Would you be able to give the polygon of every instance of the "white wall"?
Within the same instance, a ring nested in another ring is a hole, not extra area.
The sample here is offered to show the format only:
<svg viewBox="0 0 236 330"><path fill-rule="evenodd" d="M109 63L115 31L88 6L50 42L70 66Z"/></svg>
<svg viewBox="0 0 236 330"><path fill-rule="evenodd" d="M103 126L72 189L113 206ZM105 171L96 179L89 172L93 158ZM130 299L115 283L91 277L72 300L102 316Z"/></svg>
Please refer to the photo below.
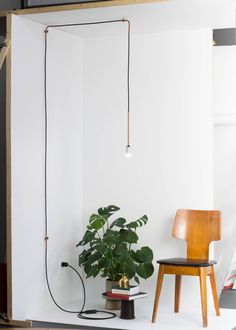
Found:
<svg viewBox="0 0 236 330"><path fill-rule="evenodd" d="M44 309L52 308L53 304L49 296L45 282L44 257L44 108L44 32L45 27L19 17L13 17L12 62L12 210L13 232L13 315L14 319L29 319ZM82 168L83 127L82 123L83 95L83 43L81 39L63 32L50 30L48 37L48 145L48 217L49 221L48 232L50 238L48 242L49 252L49 276L53 293L58 303L65 304L69 299L77 297L78 279L68 270L60 269L60 262L64 259L76 264L77 256L75 246L81 236L82 210L83 202L82 189L83 185ZM68 281L70 286L64 286Z"/></svg>
<svg viewBox="0 0 236 330"><path fill-rule="evenodd" d="M221 46L219 47L213 47L213 56L212 60L213 66L213 110L214 114L236 114L236 100L235 96L236 74L236 63L235 59L236 55L236 46Z"/></svg>
<svg viewBox="0 0 236 330"><path fill-rule="evenodd" d="M213 109L215 121L214 136L214 207L222 210L223 214L222 231L222 238L220 242L216 244L216 257L219 261L217 272L217 279L219 291L223 288L225 278L229 270L231 261L236 247L235 239L236 231L235 221L236 217L236 207L235 203L236 195L236 178L235 174L236 162L236 100L235 96L236 76L236 46L214 47L213 52Z"/></svg>
<svg viewBox="0 0 236 330"><path fill-rule="evenodd" d="M126 49L127 41L126 36L89 39L84 40L84 59L82 42L78 37L59 31L49 33L49 55L48 90L49 132L49 266L52 289L58 302L64 304L78 297L78 279L73 277L71 273L60 269L60 262L65 258L75 264L78 251L74 248L81 235L82 216L84 228L90 214L99 207L112 203L121 207L121 215L131 220L135 219L146 213L150 220L147 226L140 230L140 244L152 246L156 258L185 255L185 244L173 239L171 235L174 214L178 208L211 209L213 205L211 85L211 33L208 29L154 34L133 35L131 42L131 107L133 159L125 159L124 154L126 139ZM44 27L19 17L13 17L12 130L13 250L13 301L14 319L33 318L43 310L53 307L46 288L44 274L44 195L43 186L44 126L43 67ZM103 289L103 279L85 281L89 298L101 297ZM187 278L183 287L186 304L196 285L196 296L199 290L197 280ZM165 281L162 302L170 302L173 296L173 278ZM156 274L143 286L152 297L156 280Z"/></svg>
<svg viewBox="0 0 236 330"><path fill-rule="evenodd" d="M89 214L98 208L112 203L121 207L120 215L133 220L146 213L150 220L147 226L139 230L140 243L151 246L155 253L155 259L185 255L185 243L172 239L171 232L174 216L177 208L209 209L213 207L212 121L211 104L211 34L209 30L194 30L154 34L132 35L131 46L131 110L133 158L129 159L124 158L126 139L126 37L90 39L85 41L84 98L85 105L84 126L84 219L88 218ZM167 277L161 302L170 302L173 296L173 279ZM192 295L193 283L196 287L196 292L198 296L198 282L191 282L191 285L183 285L185 300L188 304L187 296ZM149 295L154 293L156 274L147 283ZM91 280L91 286L100 281ZM184 279L185 283L191 279Z"/></svg>

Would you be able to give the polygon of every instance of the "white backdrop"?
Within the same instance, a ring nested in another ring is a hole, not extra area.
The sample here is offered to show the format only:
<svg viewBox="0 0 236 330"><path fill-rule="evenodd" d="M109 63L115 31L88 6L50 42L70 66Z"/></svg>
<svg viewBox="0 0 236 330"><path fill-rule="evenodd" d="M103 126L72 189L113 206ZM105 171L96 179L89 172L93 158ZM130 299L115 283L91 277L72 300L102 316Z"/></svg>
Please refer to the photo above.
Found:
<svg viewBox="0 0 236 330"><path fill-rule="evenodd" d="M121 207L120 215L132 220L146 213L150 220L147 226L140 230L140 244L151 246L156 254L154 259L185 254L185 244L174 240L171 236L174 213L179 208L211 209L213 205L211 82L211 31L200 30L131 35L131 110L133 157L129 159L124 158L126 117L126 36L83 39L61 31L49 33L49 150L49 222L50 276L55 297L64 305L77 298L77 281L69 272L59 269L63 257L76 264L76 245L82 234L81 226L85 227L89 215L99 207L112 203ZM30 318L53 306L46 289L44 274L44 240L43 151L44 141L43 68L44 26L14 16L13 25L12 116L13 198L12 202L13 218L13 297L14 317L20 319ZM103 289L103 279L85 281L89 299L101 296ZM184 302L188 304L188 297L193 296L193 285L199 291L197 280L185 279L183 287ZM161 301L172 304L173 278L165 281ZM152 299L156 280L156 275L142 285ZM195 302L200 305L200 296Z"/></svg>
<svg viewBox="0 0 236 330"><path fill-rule="evenodd" d="M155 254L155 259L181 255L185 256L185 243L173 239L171 235L174 215L178 208L208 209L213 208L212 133L211 92L211 47L210 43L211 33L207 30L197 30L193 31L185 31L135 35L131 39L131 111L133 158L127 159L124 155L126 140L126 111L127 107L126 88L126 37L85 39L84 86L84 106L84 220L98 207L111 203L121 207L120 215L133 220L144 214L149 215L149 223L139 231L141 245L150 245ZM173 293L173 280L166 276L161 302L172 303ZM186 284L191 279L185 278L183 288L183 300L188 304L188 296L192 295L193 284L198 297L198 279L192 279L191 284ZM151 296L154 292L156 274L143 286ZM197 298L195 303L201 303Z"/></svg>

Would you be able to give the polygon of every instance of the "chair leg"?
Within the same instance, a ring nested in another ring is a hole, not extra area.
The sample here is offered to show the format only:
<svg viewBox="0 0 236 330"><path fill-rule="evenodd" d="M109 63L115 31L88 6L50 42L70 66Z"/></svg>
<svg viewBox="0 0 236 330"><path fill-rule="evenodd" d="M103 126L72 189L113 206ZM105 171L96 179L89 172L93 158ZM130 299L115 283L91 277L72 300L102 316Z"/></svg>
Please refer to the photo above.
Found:
<svg viewBox="0 0 236 330"><path fill-rule="evenodd" d="M161 290L163 280L164 272L164 266L160 264L159 269L157 283L156 287L156 291L154 304L152 318L152 323L154 323L156 319L156 317L159 301Z"/></svg>
<svg viewBox="0 0 236 330"><path fill-rule="evenodd" d="M212 264L211 268L210 279L212 291L214 303L216 314L218 316L220 316L220 312L219 305L218 297L216 287L215 277L214 272L214 268Z"/></svg>
<svg viewBox="0 0 236 330"><path fill-rule="evenodd" d="M176 275L175 278L175 295L174 308L174 312L177 313L179 312L180 299L181 283L182 279L181 275Z"/></svg>
<svg viewBox="0 0 236 330"><path fill-rule="evenodd" d="M200 281L200 285L201 299L202 311L203 327L207 327L208 326L207 313L207 295L206 278L206 271L204 267L200 267L199 270Z"/></svg>

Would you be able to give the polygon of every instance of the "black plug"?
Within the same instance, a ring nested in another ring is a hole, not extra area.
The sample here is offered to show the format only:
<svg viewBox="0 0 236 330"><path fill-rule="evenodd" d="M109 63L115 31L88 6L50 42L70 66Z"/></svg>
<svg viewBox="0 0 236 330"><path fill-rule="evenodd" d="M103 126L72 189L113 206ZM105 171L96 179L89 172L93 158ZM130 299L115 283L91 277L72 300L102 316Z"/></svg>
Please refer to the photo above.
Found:
<svg viewBox="0 0 236 330"><path fill-rule="evenodd" d="M61 265L61 267L68 267L68 263L66 262L62 262Z"/></svg>
<svg viewBox="0 0 236 330"><path fill-rule="evenodd" d="M97 312L97 310L88 310L84 311L84 314L96 314Z"/></svg>

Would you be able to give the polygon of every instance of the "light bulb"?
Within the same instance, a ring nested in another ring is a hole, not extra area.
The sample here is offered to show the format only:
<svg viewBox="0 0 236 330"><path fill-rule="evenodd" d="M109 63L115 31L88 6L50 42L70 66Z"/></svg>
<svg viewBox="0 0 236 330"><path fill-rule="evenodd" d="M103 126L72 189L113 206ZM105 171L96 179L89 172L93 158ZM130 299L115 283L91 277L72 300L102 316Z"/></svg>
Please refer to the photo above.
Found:
<svg viewBox="0 0 236 330"><path fill-rule="evenodd" d="M125 156L128 158L132 157L131 148L131 146L129 145L126 146Z"/></svg>

